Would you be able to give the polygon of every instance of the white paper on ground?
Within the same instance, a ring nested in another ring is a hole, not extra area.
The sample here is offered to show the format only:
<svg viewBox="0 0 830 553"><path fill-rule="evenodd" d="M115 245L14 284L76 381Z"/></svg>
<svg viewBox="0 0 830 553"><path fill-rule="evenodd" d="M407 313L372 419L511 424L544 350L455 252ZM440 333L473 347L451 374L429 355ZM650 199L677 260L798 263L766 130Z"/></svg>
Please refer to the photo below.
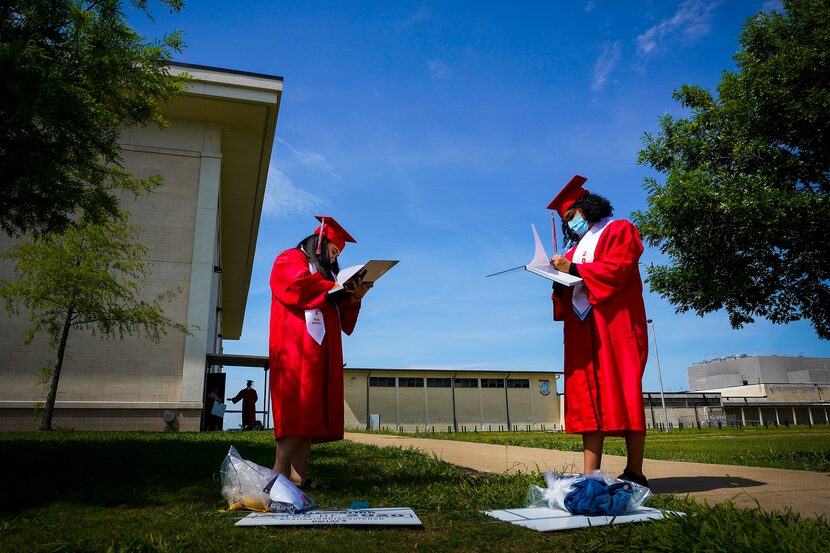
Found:
<svg viewBox="0 0 830 553"><path fill-rule="evenodd" d="M533 507L529 508L483 511L487 515L503 521L543 532L576 529L586 527L628 523L649 520L659 520L664 518L663 513L656 509L644 507L631 513L614 517L610 516L592 516L574 515L565 510L553 509L546 507Z"/></svg>
<svg viewBox="0 0 830 553"><path fill-rule="evenodd" d="M234 526L319 526L330 525L353 526L422 526L421 521L411 508L369 508L371 509L313 510L295 514L279 513L252 513L237 522Z"/></svg>

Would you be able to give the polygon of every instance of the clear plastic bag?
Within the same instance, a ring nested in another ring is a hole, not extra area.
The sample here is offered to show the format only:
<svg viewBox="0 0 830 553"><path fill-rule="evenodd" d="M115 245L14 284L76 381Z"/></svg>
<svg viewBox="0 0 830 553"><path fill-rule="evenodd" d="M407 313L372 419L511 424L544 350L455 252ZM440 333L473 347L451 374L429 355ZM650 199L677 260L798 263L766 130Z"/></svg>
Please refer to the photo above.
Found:
<svg viewBox="0 0 830 553"><path fill-rule="evenodd" d="M652 494L649 488L613 477L604 472L598 470L589 475L566 475L549 471L545 473L546 488L534 485L529 486L526 507L546 507L573 512L573 508L575 495L570 496L570 500L566 501L571 493L579 493L585 490L586 480L591 479L598 481L603 486L595 486L590 489L600 493L610 490L612 495L617 491L630 496L620 510L627 513L638 510ZM582 507L577 514L608 514L597 509L587 509ZM614 514L623 514L619 512Z"/></svg>
<svg viewBox="0 0 830 553"><path fill-rule="evenodd" d="M242 458L232 445L222 464L220 471L222 486L222 496L227 500L230 510L239 510L246 509L262 512L298 512L314 507L314 502L288 479L272 470Z"/></svg>
<svg viewBox="0 0 830 553"><path fill-rule="evenodd" d="M314 507L314 503L311 498L284 476L280 474L265 486L264 490L269 496L268 509L271 512L284 513L297 513L310 509Z"/></svg>

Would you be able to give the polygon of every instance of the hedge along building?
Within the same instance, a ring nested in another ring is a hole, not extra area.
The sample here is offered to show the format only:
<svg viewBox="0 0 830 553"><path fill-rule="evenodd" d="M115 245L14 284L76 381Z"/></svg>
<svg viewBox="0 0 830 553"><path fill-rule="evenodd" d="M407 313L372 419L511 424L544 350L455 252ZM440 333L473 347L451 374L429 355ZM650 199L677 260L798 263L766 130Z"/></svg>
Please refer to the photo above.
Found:
<svg viewBox="0 0 830 553"><path fill-rule="evenodd" d="M84 429L164 429L164 413L175 416L174 427L184 430L200 429L207 369L206 355L222 351L222 339L238 339L241 333L269 164L283 86L282 77L177 63L170 65L173 73L185 72L194 77L185 94L161 108L171 125L162 131L156 126L124 129L121 141L123 166L137 178L161 174L165 183L153 193L124 203L131 214L130 223L141 228L139 239L149 250L151 270L145 292L149 298L166 289L181 288L178 296L164 307L169 317L187 324L189 335L171 331L157 344L140 337L103 341L89 333L75 330L70 337L57 396L54 426ZM37 382L41 367L56 356L43 336L26 346L27 313L12 318L3 313L0 318L0 429L37 428L33 410L46 394ZM2 261L0 279L13 279L14 266ZM13 241L0 236L0 249L9 249Z"/></svg>

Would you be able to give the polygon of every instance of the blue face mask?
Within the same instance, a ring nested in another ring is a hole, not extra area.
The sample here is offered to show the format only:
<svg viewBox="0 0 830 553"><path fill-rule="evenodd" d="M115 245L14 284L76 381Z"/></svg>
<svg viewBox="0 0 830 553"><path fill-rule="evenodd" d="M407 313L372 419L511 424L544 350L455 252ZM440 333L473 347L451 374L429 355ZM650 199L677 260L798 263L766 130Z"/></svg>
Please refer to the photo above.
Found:
<svg viewBox="0 0 830 553"><path fill-rule="evenodd" d="M581 237L589 230L589 226L586 220L580 214L576 214L568 223L569 228L578 236Z"/></svg>

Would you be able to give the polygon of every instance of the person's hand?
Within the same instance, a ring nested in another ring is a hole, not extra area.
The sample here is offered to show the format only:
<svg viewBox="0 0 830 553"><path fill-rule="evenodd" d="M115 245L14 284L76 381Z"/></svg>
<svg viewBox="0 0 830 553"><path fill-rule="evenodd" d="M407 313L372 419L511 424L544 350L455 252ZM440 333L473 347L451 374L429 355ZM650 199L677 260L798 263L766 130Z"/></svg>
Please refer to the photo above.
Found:
<svg viewBox="0 0 830 553"><path fill-rule="evenodd" d="M568 259L561 255L555 255L551 260L550 264L556 269L561 272L568 273L571 263Z"/></svg>
<svg viewBox="0 0 830 553"><path fill-rule="evenodd" d="M364 297L371 285L370 283L364 283L361 277L356 277L352 282L351 286L345 289L351 296L355 301L360 301Z"/></svg>

